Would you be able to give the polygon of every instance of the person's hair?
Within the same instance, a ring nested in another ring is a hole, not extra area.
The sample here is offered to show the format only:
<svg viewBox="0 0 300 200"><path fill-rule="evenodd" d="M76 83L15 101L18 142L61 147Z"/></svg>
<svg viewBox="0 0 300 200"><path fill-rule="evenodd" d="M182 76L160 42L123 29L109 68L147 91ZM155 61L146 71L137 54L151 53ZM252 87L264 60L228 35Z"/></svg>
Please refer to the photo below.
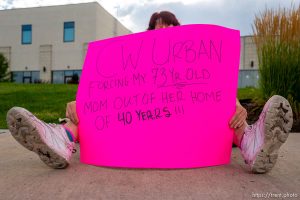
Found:
<svg viewBox="0 0 300 200"><path fill-rule="evenodd" d="M160 11L162 12L157 12L153 13L150 19L149 24L147 30L154 30L155 28L155 26L158 20L161 20L162 23L168 25L179 26L180 24L175 15L172 13L168 11Z"/></svg>

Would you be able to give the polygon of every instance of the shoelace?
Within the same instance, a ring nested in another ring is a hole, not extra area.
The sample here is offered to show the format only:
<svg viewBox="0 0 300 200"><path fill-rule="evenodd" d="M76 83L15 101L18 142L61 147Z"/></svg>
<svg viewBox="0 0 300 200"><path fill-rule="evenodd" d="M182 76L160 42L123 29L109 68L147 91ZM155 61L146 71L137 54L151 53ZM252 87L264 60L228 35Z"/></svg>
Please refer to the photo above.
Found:
<svg viewBox="0 0 300 200"><path fill-rule="evenodd" d="M48 123L49 125L53 127L53 128L57 126L57 124L53 123Z"/></svg>
<svg viewBox="0 0 300 200"><path fill-rule="evenodd" d="M58 120L60 124L63 124L68 122L71 120L68 118L59 118ZM68 144L67 146L70 151L72 151L73 154L77 152L76 148L70 147L72 146Z"/></svg>
<svg viewBox="0 0 300 200"><path fill-rule="evenodd" d="M73 154L77 152L77 150L76 149L72 147L73 146L68 143L66 146L67 146L67 147ZM46 123L46 126L48 124L50 126L54 128L55 128L59 125L58 124L52 123ZM68 120L70 119L66 118L64 119L68 119Z"/></svg>
<svg viewBox="0 0 300 200"><path fill-rule="evenodd" d="M67 147L73 154L77 152L76 148L72 147L72 145L68 144L67 143Z"/></svg>
<svg viewBox="0 0 300 200"><path fill-rule="evenodd" d="M60 124L66 123L70 121L70 119L68 118L59 118L58 120Z"/></svg>

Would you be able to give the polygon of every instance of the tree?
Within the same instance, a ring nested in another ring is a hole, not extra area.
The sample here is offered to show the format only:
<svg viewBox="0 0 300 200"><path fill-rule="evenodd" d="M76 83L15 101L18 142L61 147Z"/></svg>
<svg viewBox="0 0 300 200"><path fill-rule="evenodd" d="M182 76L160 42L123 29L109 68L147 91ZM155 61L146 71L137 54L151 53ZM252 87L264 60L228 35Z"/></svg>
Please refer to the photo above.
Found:
<svg viewBox="0 0 300 200"><path fill-rule="evenodd" d="M10 80L10 76L8 75L10 75L8 71L9 65L7 60L3 54L1 52L0 54L0 82L6 82Z"/></svg>

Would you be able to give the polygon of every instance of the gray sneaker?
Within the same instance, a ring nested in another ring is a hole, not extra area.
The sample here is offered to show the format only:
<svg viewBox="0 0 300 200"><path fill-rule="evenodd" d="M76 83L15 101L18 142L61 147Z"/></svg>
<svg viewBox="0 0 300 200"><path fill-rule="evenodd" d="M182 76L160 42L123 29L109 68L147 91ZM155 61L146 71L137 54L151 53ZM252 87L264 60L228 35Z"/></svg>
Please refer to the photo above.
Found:
<svg viewBox="0 0 300 200"><path fill-rule="evenodd" d="M246 127L244 135L241 144L241 151L246 163L250 166L252 172L257 173L265 173L271 170L274 166L277 160L278 156L278 151L281 146L287 139L289 133L291 129L293 122L293 117L292 110L288 101L284 98L280 96L276 95L271 97L265 105L261 114L259 118L255 124Z"/></svg>
<svg viewBox="0 0 300 200"><path fill-rule="evenodd" d="M47 165L52 168L61 169L66 168L69 164L75 144L70 141L64 128L62 125L53 124L49 124L42 121L37 118L31 113L27 110L23 108L17 107L13 107L8 111L7 116L7 121L8 127L13 137L22 145L29 150L37 153L41 160Z"/></svg>

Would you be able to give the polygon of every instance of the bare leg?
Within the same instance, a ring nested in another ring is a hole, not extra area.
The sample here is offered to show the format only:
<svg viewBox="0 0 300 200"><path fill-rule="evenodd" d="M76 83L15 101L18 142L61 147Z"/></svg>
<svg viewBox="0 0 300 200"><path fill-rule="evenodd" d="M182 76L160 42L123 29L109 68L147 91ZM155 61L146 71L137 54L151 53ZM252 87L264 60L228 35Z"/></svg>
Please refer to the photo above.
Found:
<svg viewBox="0 0 300 200"><path fill-rule="evenodd" d="M248 125L246 121L245 121L243 125L243 126L240 127L234 130L234 134L233 141L234 144L239 147L241 146L241 142L245 132L245 129Z"/></svg>

